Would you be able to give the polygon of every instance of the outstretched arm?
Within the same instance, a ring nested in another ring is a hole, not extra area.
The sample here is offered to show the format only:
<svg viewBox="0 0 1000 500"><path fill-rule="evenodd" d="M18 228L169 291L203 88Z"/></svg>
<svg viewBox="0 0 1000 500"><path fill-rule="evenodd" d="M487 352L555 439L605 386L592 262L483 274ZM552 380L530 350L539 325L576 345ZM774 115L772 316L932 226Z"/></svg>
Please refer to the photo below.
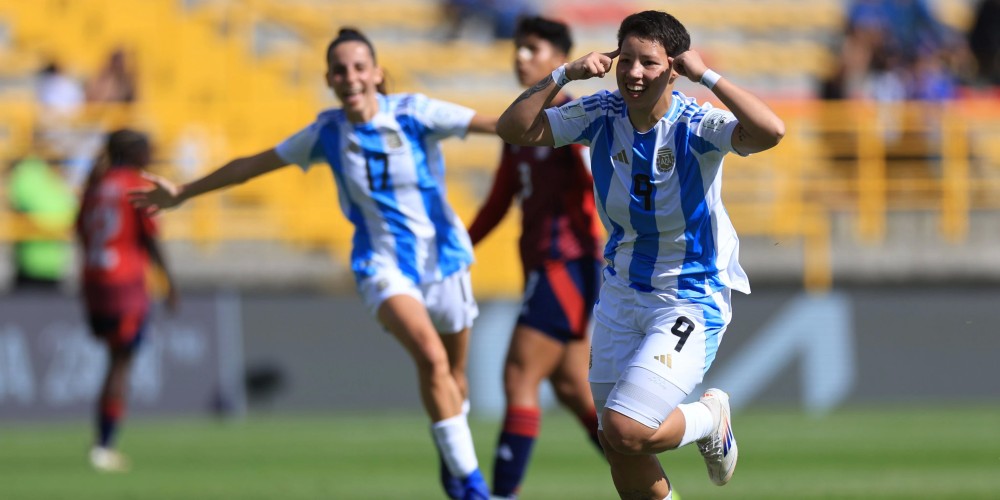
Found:
<svg viewBox="0 0 1000 500"><path fill-rule="evenodd" d="M613 60L618 54L618 50L608 53L592 52L558 69L521 94L502 114L497 124L497 132L506 142L517 145L536 146L553 146L554 142L551 128L545 115L544 111L566 83L573 80L582 80L594 77L602 77L611 70Z"/></svg>
<svg viewBox="0 0 1000 500"><path fill-rule="evenodd" d="M473 245L476 245L494 229L506 215L516 193L515 177L517 172L512 171L513 167L511 157L505 152L501 158L501 162L496 172L490 192L486 201L479 210L468 230L469 235Z"/></svg>
<svg viewBox="0 0 1000 500"><path fill-rule="evenodd" d="M273 148L255 155L236 159L203 177L190 183L178 186L163 178L148 174L144 175L155 185L151 188L129 192L129 198L135 207L147 209L152 214L174 207L193 197L243 182L286 165L286 161L279 156Z"/></svg>
<svg viewBox="0 0 1000 500"><path fill-rule="evenodd" d="M469 124L468 129L469 133L493 134L497 134L497 118L494 116L485 116L478 113L473 116Z"/></svg>
<svg viewBox="0 0 1000 500"><path fill-rule="evenodd" d="M749 154L767 150L778 144L785 134L785 124L761 99L727 79L719 77L711 90L737 118L740 122L733 131L732 140L733 147L738 153ZM697 52L690 50L670 59L675 71L695 82L700 82L709 70Z"/></svg>

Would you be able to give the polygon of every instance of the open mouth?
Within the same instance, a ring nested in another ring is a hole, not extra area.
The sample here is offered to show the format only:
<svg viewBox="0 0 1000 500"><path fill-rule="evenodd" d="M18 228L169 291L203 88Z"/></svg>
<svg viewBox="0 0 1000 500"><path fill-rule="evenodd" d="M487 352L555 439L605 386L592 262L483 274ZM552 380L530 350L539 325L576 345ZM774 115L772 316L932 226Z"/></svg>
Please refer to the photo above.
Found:
<svg viewBox="0 0 1000 500"><path fill-rule="evenodd" d="M646 88L642 83L629 83L631 84L626 84L625 88L628 94L633 98L638 98L641 94L645 92Z"/></svg>
<svg viewBox="0 0 1000 500"><path fill-rule="evenodd" d="M353 101L357 98L363 95L363 88L359 87L354 88L349 88L342 91L342 97L344 101Z"/></svg>

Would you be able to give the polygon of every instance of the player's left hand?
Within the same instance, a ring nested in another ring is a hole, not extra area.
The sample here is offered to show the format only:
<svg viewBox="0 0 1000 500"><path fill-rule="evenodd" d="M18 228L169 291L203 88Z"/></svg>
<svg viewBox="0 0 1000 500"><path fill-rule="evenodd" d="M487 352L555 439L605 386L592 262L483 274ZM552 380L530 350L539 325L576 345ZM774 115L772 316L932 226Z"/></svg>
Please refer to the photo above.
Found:
<svg viewBox="0 0 1000 500"><path fill-rule="evenodd" d="M707 65L703 61L700 55L696 52L692 50L688 50L675 57L668 57L668 62L671 64L674 71L694 82L699 82L702 76L708 69Z"/></svg>

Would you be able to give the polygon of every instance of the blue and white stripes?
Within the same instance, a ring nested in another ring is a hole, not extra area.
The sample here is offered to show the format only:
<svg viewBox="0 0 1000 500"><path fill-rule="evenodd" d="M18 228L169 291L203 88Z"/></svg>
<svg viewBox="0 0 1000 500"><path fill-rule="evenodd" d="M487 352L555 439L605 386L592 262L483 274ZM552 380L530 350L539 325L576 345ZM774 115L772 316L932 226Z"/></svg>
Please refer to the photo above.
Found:
<svg viewBox="0 0 1000 500"><path fill-rule="evenodd" d="M468 266L473 260L470 241L463 225L446 200L443 180L444 164L439 141L449 136L464 135L474 112L466 108L430 99L418 94L379 96L379 111L370 122L359 124L350 123L340 109L321 113L316 122L279 144L275 150L284 160L307 168L313 163L325 161L330 165L336 179L342 211L355 226L351 261L357 280L373 275L379 267L397 268L416 284L437 281Z"/></svg>
<svg viewBox="0 0 1000 500"><path fill-rule="evenodd" d="M631 287L645 291L679 289L680 282L699 283L700 293L711 293L712 283L749 293L748 280L738 262L738 239L721 201L722 161L725 154L731 152L731 134L738 121L730 112L703 105L675 91L669 111L651 130L640 133L631 126L626 105L618 92L603 91L546 112L557 147L572 142L590 146L598 209L610 236L604 253L611 272L628 279Z"/></svg>

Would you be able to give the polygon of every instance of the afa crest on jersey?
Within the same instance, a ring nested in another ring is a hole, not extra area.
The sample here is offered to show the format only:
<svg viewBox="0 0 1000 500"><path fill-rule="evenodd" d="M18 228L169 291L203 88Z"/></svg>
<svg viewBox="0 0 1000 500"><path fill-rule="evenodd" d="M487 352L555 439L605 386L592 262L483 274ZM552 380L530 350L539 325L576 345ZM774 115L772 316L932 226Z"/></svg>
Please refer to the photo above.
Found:
<svg viewBox="0 0 1000 500"><path fill-rule="evenodd" d="M655 162L657 170L662 173L668 172L674 168L675 158L673 151L669 146L663 146L657 152Z"/></svg>
<svg viewBox="0 0 1000 500"><path fill-rule="evenodd" d="M396 149L401 148L403 144L400 135L396 132L392 130L382 130L381 133L384 139L386 145L391 149Z"/></svg>

